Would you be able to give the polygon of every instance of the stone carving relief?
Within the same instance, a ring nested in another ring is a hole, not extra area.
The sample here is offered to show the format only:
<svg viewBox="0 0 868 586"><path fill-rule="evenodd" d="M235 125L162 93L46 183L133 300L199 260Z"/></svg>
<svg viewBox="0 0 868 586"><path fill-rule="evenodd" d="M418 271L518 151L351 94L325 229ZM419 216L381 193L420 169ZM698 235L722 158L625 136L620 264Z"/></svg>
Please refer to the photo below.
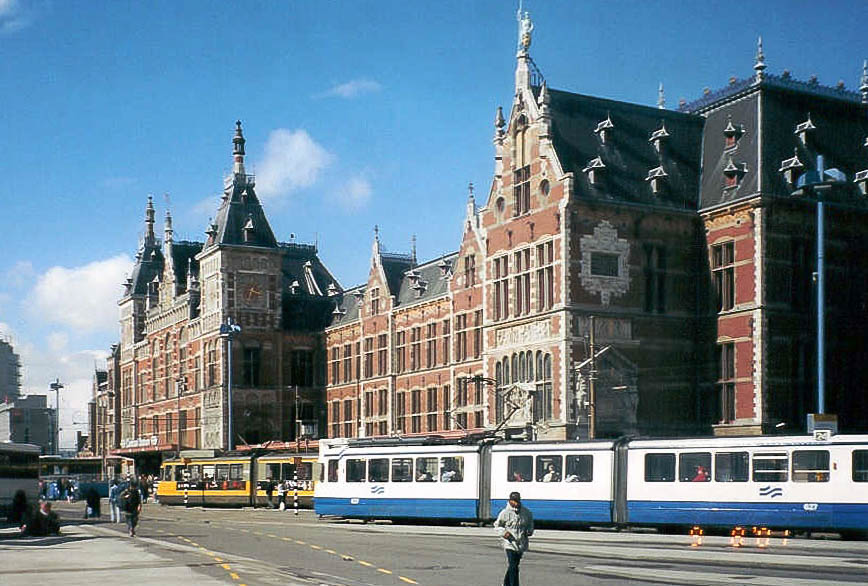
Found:
<svg viewBox="0 0 868 586"><path fill-rule="evenodd" d="M595 227L593 235L583 236L580 241L581 267L581 284L584 289L591 293L599 294L603 305L609 305L611 299L624 294L629 290L630 282L628 262L629 254L629 242L625 239L618 237L617 231L608 221L604 220ZM617 275L610 275L592 274L592 258L595 253L617 256Z"/></svg>
<svg viewBox="0 0 868 586"><path fill-rule="evenodd" d="M547 318L546 320L523 324L499 329L496 334L496 347L522 346L531 343L543 341L550 339L551 335L551 322Z"/></svg>

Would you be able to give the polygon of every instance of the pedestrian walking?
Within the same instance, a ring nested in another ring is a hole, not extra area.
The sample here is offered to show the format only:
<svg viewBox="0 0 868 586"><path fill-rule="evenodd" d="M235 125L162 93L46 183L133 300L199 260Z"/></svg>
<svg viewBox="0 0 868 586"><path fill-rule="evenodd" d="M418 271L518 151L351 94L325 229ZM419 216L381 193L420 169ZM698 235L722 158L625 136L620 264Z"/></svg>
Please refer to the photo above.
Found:
<svg viewBox="0 0 868 586"><path fill-rule="evenodd" d="M279 482L277 486L278 506L279 510L283 511L286 507L286 492L287 488L285 482Z"/></svg>
<svg viewBox="0 0 868 586"><path fill-rule="evenodd" d="M118 499L121 489L116 479L112 479L109 491L109 501L111 517L111 521L114 523L119 523L122 521L120 508Z"/></svg>
<svg viewBox="0 0 868 586"><path fill-rule="evenodd" d="M138 482L134 476L130 481L129 485L121 494L119 499L123 509L126 514L126 519L130 537L135 537L135 531L142 508L142 503L143 499Z"/></svg>
<svg viewBox="0 0 868 586"><path fill-rule="evenodd" d="M528 538L533 535L534 530L533 517L531 512L521 504L521 496L519 492L511 492L506 506L499 514L495 522L494 526L501 538L503 548L506 554L508 564L506 573L503 582L503 586L519 586L519 565L523 555L528 549Z"/></svg>

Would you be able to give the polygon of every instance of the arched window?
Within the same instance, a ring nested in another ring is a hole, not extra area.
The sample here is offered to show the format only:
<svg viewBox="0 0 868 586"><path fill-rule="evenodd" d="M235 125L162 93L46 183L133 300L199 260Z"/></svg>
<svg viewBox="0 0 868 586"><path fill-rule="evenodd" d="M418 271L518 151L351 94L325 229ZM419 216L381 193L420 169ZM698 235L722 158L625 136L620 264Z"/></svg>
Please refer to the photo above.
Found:
<svg viewBox="0 0 868 586"><path fill-rule="evenodd" d="M512 379L512 383L519 382L519 373L518 356L514 353L511 358L512 362Z"/></svg>
<svg viewBox="0 0 868 586"><path fill-rule="evenodd" d="M539 352L537 354L537 365L536 390L534 398L534 419L535 421L552 419L554 415L551 354Z"/></svg>
<svg viewBox="0 0 868 586"><path fill-rule="evenodd" d="M503 394L505 387L503 377L503 367L500 361L495 365L495 382L496 386L495 397L495 422L499 424L503 419Z"/></svg>
<svg viewBox="0 0 868 586"><path fill-rule="evenodd" d="M527 362L525 353L521 352L519 355L519 381L524 383L527 379Z"/></svg>
<svg viewBox="0 0 868 586"><path fill-rule="evenodd" d="M536 356L536 362L537 366L536 371L536 380L538 381L542 380L543 372L543 354L541 351L537 351Z"/></svg>
<svg viewBox="0 0 868 586"><path fill-rule="evenodd" d="M509 384L510 380L509 359L506 357L502 359L503 365L503 379L504 385Z"/></svg>
<svg viewBox="0 0 868 586"><path fill-rule="evenodd" d="M530 350L525 353L525 358L527 363L527 367L528 371L526 381L534 381L534 365L533 354Z"/></svg>

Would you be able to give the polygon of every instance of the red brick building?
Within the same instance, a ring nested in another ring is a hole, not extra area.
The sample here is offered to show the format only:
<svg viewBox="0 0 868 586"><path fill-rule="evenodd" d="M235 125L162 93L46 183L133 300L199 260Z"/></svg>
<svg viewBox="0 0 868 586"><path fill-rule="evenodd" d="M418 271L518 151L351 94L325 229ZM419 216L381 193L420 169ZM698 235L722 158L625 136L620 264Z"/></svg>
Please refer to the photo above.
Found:
<svg viewBox="0 0 868 586"><path fill-rule="evenodd" d="M454 433L500 428L531 431L533 437L584 437L589 431L591 369L594 365L596 435L713 433L761 433L778 428L804 429L806 414L816 410L815 305L812 299L816 238L815 206L818 195L827 202L827 277L835 294L827 299L827 400L846 430L868 428L865 387L864 340L868 240L863 234L868 158L863 147L868 130L868 72L863 73L861 94L768 74L760 45L754 75L674 110L639 106L551 89L529 56L529 32L518 48L514 99L508 116L496 115L494 175L484 204L478 208L471 188L459 251L421 264L414 255L387 254L376 234L368 281L343 295L326 330L329 436ZM594 322L595 360L591 361L589 324Z"/></svg>

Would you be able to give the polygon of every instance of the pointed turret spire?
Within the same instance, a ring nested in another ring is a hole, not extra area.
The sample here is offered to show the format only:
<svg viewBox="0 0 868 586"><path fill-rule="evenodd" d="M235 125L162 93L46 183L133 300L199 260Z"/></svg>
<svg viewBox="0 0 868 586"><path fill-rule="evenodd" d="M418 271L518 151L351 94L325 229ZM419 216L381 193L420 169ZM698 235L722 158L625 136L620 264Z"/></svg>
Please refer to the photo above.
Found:
<svg viewBox="0 0 868 586"><path fill-rule="evenodd" d="M541 114L546 115L548 114L549 106L551 99L549 93L547 89L547 83L543 81L538 99L538 105L540 106L540 110Z"/></svg>
<svg viewBox="0 0 868 586"><path fill-rule="evenodd" d="M522 12L521 4L517 13L518 31L518 43L516 77L516 91L520 88L530 88L530 81L529 48L531 44L532 37L532 33L534 26L528 12Z"/></svg>
<svg viewBox="0 0 868 586"><path fill-rule="evenodd" d="M763 51L762 42L762 38L761 36L758 37L757 50L754 68L756 72L756 84L762 81L764 77L764 72L766 68L765 59Z"/></svg>
<svg viewBox="0 0 868 586"><path fill-rule="evenodd" d="M659 82L658 93L657 107L660 109L665 109L665 105L664 86L662 82Z"/></svg>
<svg viewBox="0 0 868 586"><path fill-rule="evenodd" d="M148 200L146 208L146 216L145 220L146 228L144 246L154 246L156 242L154 231L155 217L155 210L153 204L153 199L152 195L148 195Z"/></svg>
<svg viewBox="0 0 868 586"><path fill-rule="evenodd" d="M863 61L863 65L860 89L861 96L861 100L863 104L868 104L868 59Z"/></svg>
<svg viewBox="0 0 868 586"><path fill-rule="evenodd" d="M236 120L236 130L233 140L234 174L244 174L245 172L244 168L245 142L242 131L242 125L240 120Z"/></svg>
<svg viewBox="0 0 868 586"><path fill-rule="evenodd" d="M497 144L501 143L505 135L505 130L504 130L506 123L503 114L502 107L498 105L494 122L495 130L494 142Z"/></svg>
<svg viewBox="0 0 868 586"><path fill-rule="evenodd" d="M173 240L173 233L172 218L170 210L166 209L166 214L164 226L164 239L166 243L171 243Z"/></svg>

